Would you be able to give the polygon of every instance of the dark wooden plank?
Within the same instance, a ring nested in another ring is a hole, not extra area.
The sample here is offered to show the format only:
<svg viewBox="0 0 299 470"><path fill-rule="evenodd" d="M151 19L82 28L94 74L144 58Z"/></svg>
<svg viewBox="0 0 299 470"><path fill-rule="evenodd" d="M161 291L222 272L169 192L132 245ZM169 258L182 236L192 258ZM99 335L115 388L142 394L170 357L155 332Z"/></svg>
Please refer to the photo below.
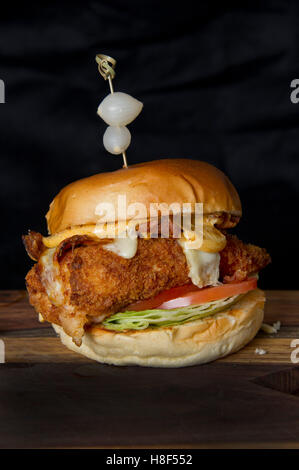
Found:
<svg viewBox="0 0 299 470"><path fill-rule="evenodd" d="M47 323L41 323L38 321L38 317L34 309L30 306L27 293L23 291L0 291L0 334L3 334L4 331L19 330L36 328L37 329L50 327Z"/></svg>
<svg viewBox="0 0 299 470"><path fill-rule="evenodd" d="M258 334L257 338L240 352L211 364L181 369L151 369L136 367L114 367L95 363L66 349L61 343L47 323L39 324L36 313L28 303L26 294L22 291L0 291L0 336L5 342L7 364L0 364L0 448L35 447L99 447L110 448L121 447L216 448L260 447L277 448L299 447L299 392L296 388L299 383L299 368L290 362L291 339L299 337L299 292L269 291L267 295L265 322L282 321L281 331L276 335ZM267 349L267 355L261 356L255 354L255 347Z"/></svg>
<svg viewBox="0 0 299 470"><path fill-rule="evenodd" d="M29 304L27 294L23 291L0 291L0 334L2 338L6 338L7 346L7 360L17 362L22 355L31 361L69 361L79 356L69 352L55 340L55 334L48 322L40 323L34 310ZM279 320L283 326L277 335L270 335L260 332L254 342L238 353L224 360L232 362L274 362L287 363L290 355L290 340L299 337L298 313L299 297L299 291L268 291L265 315L265 322L273 323ZM267 350L267 355L258 357L254 354L256 347ZM42 353L47 350L46 358L41 358ZM46 337L52 338L50 342L44 343ZM26 338L36 338L36 341L26 341ZM12 341L12 337L21 339L18 341ZM24 353L21 348L25 348Z"/></svg>
<svg viewBox="0 0 299 470"><path fill-rule="evenodd" d="M266 291L266 297L267 299L265 307L265 321L274 323L272 322L281 321L285 325L294 325L299 326L299 291Z"/></svg>
<svg viewBox="0 0 299 470"><path fill-rule="evenodd" d="M87 361L87 359L80 355L69 350L61 344L59 338L55 337L22 337L0 336L5 343L5 361L8 363L17 363L21 362L32 363L53 363L64 362ZM291 353L295 349L291 347L291 338L257 337L247 346L236 353L219 360L219 362L257 364L274 364L289 365L291 362ZM255 353L256 348L264 349L267 354L261 355Z"/></svg>
<svg viewBox="0 0 299 470"><path fill-rule="evenodd" d="M266 446L278 447L298 443L299 429L299 400L297 396L277 391L256 383L256 379L281 370L281 366L265 365L256 366L250 365L212 364L181 369L150 369L134 367L121 368L96 364L63 363L59 364L7 364L1 367L0 394L0 447L134 447L138 446L165 447L214 447L245 446L260 442Z"/></svg>
<svg viewBox="0 0 299 470"><path fill-rule="evenodd" d="M28 297L25 291L0 291L0 330L1 334L7 331L38 329L42 329L50 327L47 323L40 323L34 310L30 305L28 301ZM299 326L299 291L266 291L267 299L265 310L265 322L273 323L279 320L285 327ZM290 330L291 335L294 335L294 329L292 334Z"/></svg>

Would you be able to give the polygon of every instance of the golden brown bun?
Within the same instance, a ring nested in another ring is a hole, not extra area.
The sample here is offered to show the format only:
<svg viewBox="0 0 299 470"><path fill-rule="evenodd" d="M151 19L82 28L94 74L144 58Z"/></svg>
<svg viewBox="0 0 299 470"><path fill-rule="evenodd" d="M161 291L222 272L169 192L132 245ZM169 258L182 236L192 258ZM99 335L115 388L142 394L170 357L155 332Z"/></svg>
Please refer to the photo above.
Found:
<svg viewBox="0 0 299 470"><path fill-rule="evenodd" d="M46 216L47 220L49 233L53 234L78 225L97 224L99 220L95 213L96 206L100 203L112 203L117 208L117 195L126 195L127 205L138 202L143 203L148 211L151 203L163 203L170 204L176 202L180 204L187 203L193 204L198 203L203 203L204 214L223 213L233 216L241 217L241 204L237 191L226 176L218 169L207 163L194 160L182 159L165 159L133 165L126 169L122 169L112 172L98 174L72 183L62 189L52 202ZM115 222L112 218L106 222Z"/></svg>
<svg viewBox="0 0 299 470"><path fill-rule="evenodd" d="M96 326L85 333L81 347L76 346L68 335L58 325L53 325L54 329L60 336L62 343L70 349L98 362L117 365L136 365L154 367L180 367L206 363L235 352L243 347L254 338L263 321L263 311L265 299L263 291L256 289L243 296L241 300L229 310L204 319L169 328L150 329L132 332L120 333L104 330Z"/></svg>

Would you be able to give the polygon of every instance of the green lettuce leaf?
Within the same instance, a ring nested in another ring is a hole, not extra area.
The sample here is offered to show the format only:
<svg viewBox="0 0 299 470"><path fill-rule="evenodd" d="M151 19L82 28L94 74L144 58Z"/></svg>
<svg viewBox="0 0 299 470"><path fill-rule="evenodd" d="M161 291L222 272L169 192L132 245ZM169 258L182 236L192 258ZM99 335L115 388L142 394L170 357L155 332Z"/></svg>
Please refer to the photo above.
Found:
<svg viewBox="0 0 299 470"><path fill-rule="evenodd" d="M166 310L159 309L139 311L140 312L128 311L114 314L103 321L101 325L106 329L118 331L131 330L140 330L148 328L166 327L178 325L206 317L228 309L242 297L242 295L235 296L207 303L174 309Z"/></svg>

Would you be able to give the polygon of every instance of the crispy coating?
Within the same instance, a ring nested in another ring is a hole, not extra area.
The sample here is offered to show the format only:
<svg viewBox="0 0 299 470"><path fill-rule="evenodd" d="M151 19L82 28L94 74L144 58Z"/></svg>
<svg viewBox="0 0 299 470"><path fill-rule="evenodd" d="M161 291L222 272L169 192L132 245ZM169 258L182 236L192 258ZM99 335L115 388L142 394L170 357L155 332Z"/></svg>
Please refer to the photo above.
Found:
<svg viewBox="0 0 299 470"><path fill-rule="evenodd" d="M220 266L220 277L224 282L239 281L245 280L250 274L257 273L271 262L270 256L265 249L251 244L246 244L233 235L226 234L227 243L225 248L220 253L221 257Z"/></svg>
<svg viewBox="0 0 299 470"><path fill-rule="evenodd" d="M59 262L60 270L60 282L63 287L64 301L63 305L53 305L49 298L41 280L43 268L39 262L31 269L26 278L30 302L47 321L61 325L68 334L72 337L79 346L84 332L84 326L96 321L100 322L104 317L120 310L134 302L154 297L163 290L190 283L189 272L185 256L179 244L173 239L139 239L137 253L132 259L125 259L103 248L103 243L89 243L86 239L78 238L70 243L64 242L63 246L57 248L55 259ZM220 270L221 279L225 282L245 279L249 274L257 272L270 262L270 257L264 249L251 245L246 245L234 236L227 235L227 245L221 253Z"/></svg>
<svg viewBox="0 0 299 470"><path fill-rule="evenodd" d="M52 322L59 324L59 308L52 304L47 295L44 287L41 281L41 268L38 262L31 269L28 273L26 277L26 286L29 293L29 298L30 302L36 309L38 313L42 314L45 319Z"/></svg>
<svg viewBox="0 0 299 470"><path fill-rule="evenodd" d="M54 323L63 327L66 333L70 335L78 346L80 346L82 337L84 333L84 326L86 323L86 314L80 310L66 303L60 306L54 305L50 300L47 294L41 279L41 267L39 263L36 263L26 276L26 284L29 295L29 300L31 304L36 310L40 314L42 315L43 319L51 323Z"/></svg>
<svg viewBox="0 0 299 470"><path fill-rule="evenodd" d="M29 231L27 235L23 235L22 238L27 253L32 260L37 261L44 250L45 248L43 244L43 238L41 234L37 232L31 231Z"/></svg>
<svg viewBox="0 0 299 470"><path fill-rule="evenodd" d="M91 322L91 317L104 317L136 301L153 297L163 290L189 283L188 269L183 251L174 239L139 239L137 253L132 259L125 259L111 252L104 249L101 243L75 246L64 253L60 260L60 279L64 289L65 301L63 306L53 306L49 299L41 281L42 267L39 263L33 267L26 277L27 286L30 302L35 308L47 321L62 325L66 332L74 338L79 345L80 339L84 333L83 326Z"/></svg>
<svg viewBox="0 0 299 470"><path fill-rule="evenodd" d="M130 259L126 259L104 249L101 245L81 246L74 248L73 251L68 251L60 262L62 276L68 281L70 289L70 300L72 304L82 308L90 315L115 312L127 305L138 300L151 298L163 290L179 285L183 285L189 282L187 265L182 250L175 240L165 239L154 239L146 240L140 238L136 255Z"/></svg>

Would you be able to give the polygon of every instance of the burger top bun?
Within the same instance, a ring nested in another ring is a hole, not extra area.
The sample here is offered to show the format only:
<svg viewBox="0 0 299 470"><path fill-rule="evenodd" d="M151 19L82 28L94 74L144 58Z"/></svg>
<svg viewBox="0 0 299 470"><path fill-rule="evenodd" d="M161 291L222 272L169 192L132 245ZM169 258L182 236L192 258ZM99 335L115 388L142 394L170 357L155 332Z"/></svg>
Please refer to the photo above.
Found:
<svg viewBox="0 0 299 470"><path fill-rule="evenodd" d="M63 188L52 202L46 216L49 234L53 234L80 225L99 224L99 215L95 214L98 203L112 203L114 207L118 208L118 195L125 195L127 207L133 203L143 203L149 213L150 203L165 203L169 205L173 203L190 203L192 207L196 203L203 203L203 209L204 215L215 214L225 214L228 225L222 220L222 228L235 225L241 215L241 204L237 191L227 177L218 169L207 163L195 160L183 159L164 159L138 164L112 172L102 173L76 181ZM112 215L104 221L111 222L125 220L117 216L115 221Z"/></svg>

